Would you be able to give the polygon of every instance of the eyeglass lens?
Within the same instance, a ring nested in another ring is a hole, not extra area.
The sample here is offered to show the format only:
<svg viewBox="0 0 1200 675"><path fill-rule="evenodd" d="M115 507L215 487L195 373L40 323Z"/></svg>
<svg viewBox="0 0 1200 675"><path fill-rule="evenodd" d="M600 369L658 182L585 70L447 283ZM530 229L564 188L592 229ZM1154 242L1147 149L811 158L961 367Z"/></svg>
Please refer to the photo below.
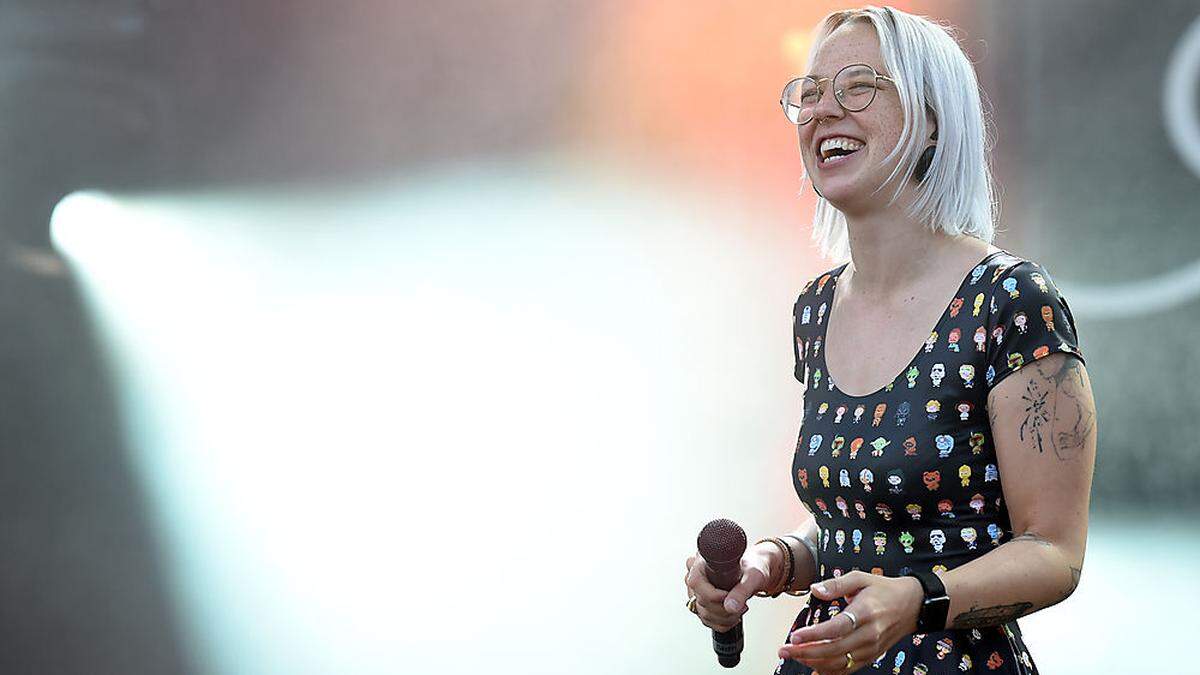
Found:
<svg viewBox="0 0 1200 675"><path fill-rule="evenodd" d="M855 65L843 69L836 74L832 83L835 96L842 107L848 111L855 112L863 110L873 101L877 88L876 72L867 65ZM793 124L804 124L812 120L814 110L822 94L822 90L812 78L802 78L792 81L784 92L783 103L785 113Z"/></svg>

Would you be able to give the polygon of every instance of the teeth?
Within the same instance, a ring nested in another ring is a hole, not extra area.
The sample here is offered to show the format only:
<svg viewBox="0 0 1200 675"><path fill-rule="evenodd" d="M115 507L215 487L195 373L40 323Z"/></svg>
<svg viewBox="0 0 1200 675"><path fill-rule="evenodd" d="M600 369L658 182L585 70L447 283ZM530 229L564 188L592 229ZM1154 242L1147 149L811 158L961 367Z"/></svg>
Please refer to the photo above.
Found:
<svg viewBox="0 0 1200 675"><path fill-rule="evenodd" d="M823 159L828 158L829 152L835 148L850 151L854 151L862 148L865 144L856 140L845 137L833 137L824 140L821 144L819 150Z"/></svg>

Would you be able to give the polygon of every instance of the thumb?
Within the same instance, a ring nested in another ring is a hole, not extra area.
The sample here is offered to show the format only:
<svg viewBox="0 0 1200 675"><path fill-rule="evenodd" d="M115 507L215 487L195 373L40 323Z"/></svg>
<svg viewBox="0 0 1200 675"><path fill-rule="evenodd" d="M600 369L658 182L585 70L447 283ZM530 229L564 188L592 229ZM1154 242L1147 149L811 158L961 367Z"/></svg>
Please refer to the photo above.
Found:
<svg viewBox="0 0 1200 675"><path fill-rule="evenodd" d="M816 583L811 586L812 593L823 599L831 599L841 597L848 597L856 593L869 584L871 575L860 571L853 571L843 575Z"/></svg>
<svg viewBox="0 0 1200 675"><path fill-rule="evenodd" d="M765 577L761 570L754 568L749 568L738 583L728 593L724 601L724 607L728 612L735 613L742 612L746 606L746 602L756 591L761 589L765 582Z"/></svg>

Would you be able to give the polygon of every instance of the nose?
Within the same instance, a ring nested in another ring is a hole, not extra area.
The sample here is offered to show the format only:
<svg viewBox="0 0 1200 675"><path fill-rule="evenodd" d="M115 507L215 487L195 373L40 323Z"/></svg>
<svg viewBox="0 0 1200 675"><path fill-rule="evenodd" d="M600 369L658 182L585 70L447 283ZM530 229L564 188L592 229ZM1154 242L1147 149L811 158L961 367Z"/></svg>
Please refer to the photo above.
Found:
<svg viewBox="0 0 1200 675"><path fill-rule="evenodd" d="M819 123L825 120L841 117L845 111L837 100L833 90L832 82L826 82L820 93L818 101L813 110L813 118L814 122Z"/></svg>

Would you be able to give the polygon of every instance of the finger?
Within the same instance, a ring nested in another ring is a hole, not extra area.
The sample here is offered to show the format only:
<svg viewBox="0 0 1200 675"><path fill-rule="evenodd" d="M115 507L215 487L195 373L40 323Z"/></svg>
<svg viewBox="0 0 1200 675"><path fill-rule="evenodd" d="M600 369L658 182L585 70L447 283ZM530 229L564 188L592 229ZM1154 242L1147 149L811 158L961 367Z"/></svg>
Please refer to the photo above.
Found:
<svg viewBox="0 0 1200 675"><path fill-rule="evenodd" d="M697 614L704 625L712 629L725 633L740 622L740 616L730 616L721 609L715 611L711 609L703 607L697 604Z"/></svg>
<svg viewBox="0 0 1200 675"><path fill-rule="evenodd" d="M810 588L813 594L824 600L830 600L835 598L852 596L870 584L878 581L877 577L869 573L856 570L840 576L812 584Z"/></svg>
<svg viewBox="0 0 1200 675"><path fill-rule="evenodd" d="M847 661L846 656L848 652L853 658L853 670L861 669L872 661L866 657L871 648L865 639L856 636L853 638L806 646L786 645L779 650L779 657L785 659L795 659L824 675L847 672L846 667Z"/></svg>
<svg viewBox="0 0 1200 675"><path fill-rule="evenodd" d="M685 568L689 573L695 561L698 557L698 554L693 554L686 559Z"/></svg>
<svg viewBox="0 0 1200 675"><path fill-rule="evenodd" d="M870 636L861 631L844 637L826 640L796 644L785 644L781 649L793 654L792 658L802 658L806 660L828 661L827 665L834 665L840 667L845 667L845 653L872 646L873 642Z"/></svg>
<svg viewBox="0 0 1200 675"><path fill-rule="evenodd" d="M693 594L702 602L709 604L723 602L726 592L716 588L708 581L703 571L704 564L697 564L688 573L685 583L691 589Z"/></svg>
<svg viewBox="0 0 1200 675"><path fill-rule="evenodd" d="M841 639L847 637L858 628L862 628L870 617L870 612L860 603L852 603L829 620L810 626L806 626L792 632L789 637L789 642L794 645L799 645L824 640ZM846 614L847 610L855 616L854 621Z"/></svg>
<svg viewBox="0 0 1200 675"><path fill-rule="evenodd" d="M766 579L762 571L756 568L750 568L745 573L739 583L730 590L724 600L724 607L728 612L740 614L745 612L747 608L747 600L757 591L765 587Z"/></svg>

